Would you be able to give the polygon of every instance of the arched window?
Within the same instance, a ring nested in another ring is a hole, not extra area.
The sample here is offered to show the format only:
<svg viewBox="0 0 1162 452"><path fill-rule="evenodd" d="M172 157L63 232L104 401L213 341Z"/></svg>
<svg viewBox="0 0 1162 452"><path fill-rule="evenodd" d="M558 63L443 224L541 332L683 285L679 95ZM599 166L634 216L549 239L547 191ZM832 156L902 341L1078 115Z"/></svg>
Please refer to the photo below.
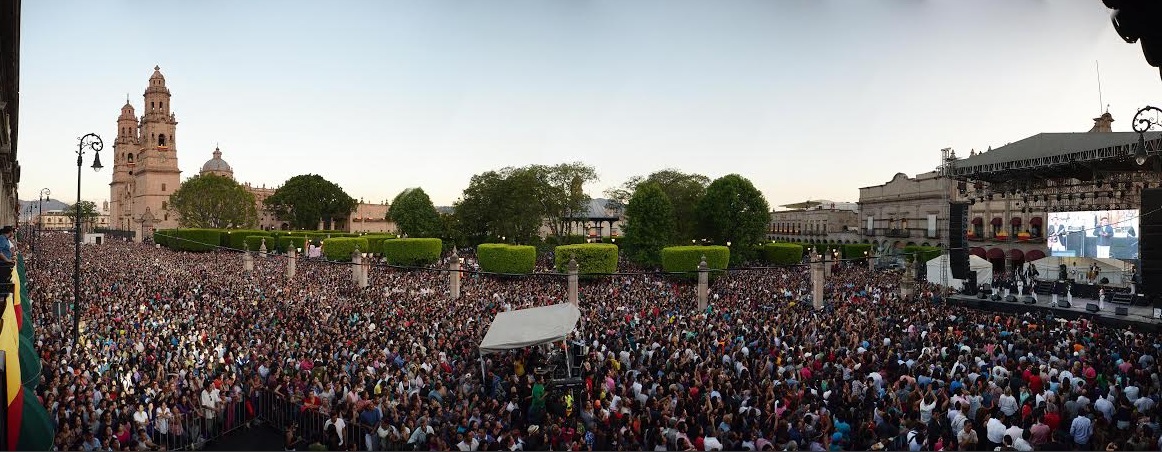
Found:
<svg viewBox="0 0 1162 452"><path fill-rule="evenodd" d="M128 157L127 160L128 163L134 163L134 155L131 153L129 153L127 157Z"/></svg>
<svg viewBox="0 0 1162 452"><path fill-rule="evenodd" d="M161 146L166 146L166 135L164 134L159 134L158 137L158 145Z"/></svg>
<svg viewBox="0 0 1162 452"><path fill-rule="evenodd" d="M155 102L151 102L151 109L155 109L156 108L156 104Z"/></svg>

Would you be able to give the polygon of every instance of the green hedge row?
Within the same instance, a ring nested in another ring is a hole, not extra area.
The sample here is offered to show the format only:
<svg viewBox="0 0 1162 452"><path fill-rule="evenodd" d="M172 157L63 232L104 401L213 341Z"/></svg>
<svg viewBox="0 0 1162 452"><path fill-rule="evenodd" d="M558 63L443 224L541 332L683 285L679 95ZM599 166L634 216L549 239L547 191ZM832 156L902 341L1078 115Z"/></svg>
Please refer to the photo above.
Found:
<svg viewBox="0 0 1162 452"><path fill-rule="evenodd" d="M159 229L154 231L153 235L153 239L154 243L168 248L170 247L170 238L172 234L173 229Z"/></svg>
<svg viewBox="0 0 1162 452"><path fill-rule="evenodd" d="M388 240L395 239L396 235L386 234L368 234L361 237L367 239L368 243L367 252L378 254L382 253L384 241Z"/></svg>
<svg viewBox="0 0 1162 452"><path fill-rule="evenodd" d="M270 253L278 253L277 238L269 235L249 235L245 237L243 248L230 248L233 249L244 249L247 251L257 252L261 250L262 244L265 243L266 251Z"/></svg>
<svg viewBox="0 0 1162 452"><path fill-rule="evenodd" d="M536 247L529 245L482 244L477 247L476 256L481 269L486 272L509 274L528 274L534 271L536 259Z"/></svg>
<svg viewBox="0 0 1162 452"><path fill-rule="evenodd" d="M764 259L768 264L777 265L792 265L801 263L805 251L803 245L792 243L773 243L763 246L763 255Z"/></svg>
<svg viewBox="0 0 1162 452"><path fill-rule="evenodd" d="M241 250L246 249L246 238L252 236L271 236L270 231L256 230L222 230L220 235L221 239L220 245L235 250ZM268 238L268 250L272 245Z"/></svg>
<svg viewBox="0 0 1162 452"><path fill-rule="evenodd" d="M730 260L730 249L725 246L677 246L664 248L662 252L662 269L667 272L690 272L689 275L696 277L696 272L703 256L705 256L708 267L712 270L726 270Z"/></svg>
<svg viewBox="0 0 1162 452"><path fill-rule="evenodd" d="M402 238L404 239L384 240L382 253L388 264L406 266L426 266L437 262L441 256L443 244L441 239L435 238Z"/></svg>
<svg viewBox="0 0 1162 452"><path fill-rule="evenodd" d="M609 274L617 272L618 256L618 245L599 243L584 243L558 246L554 249L555 259L555 265L558 272L567 272L567 265L570 259L576 259L579 268L578 273L584 275Z"/></svg>
<svg viewBox="0 0 1162 452"><path fill-rule="evenodd" d="M305 252L306 244L306 236L301 236L284 235L277 237L277 249L280 253L284 253L292 247L296 248L296 253ZM305 250L300 252L299 250Z"/></svg>
<svg viewBox="0 0 1162 452"><path fill-rule="evenodd" d="M362 253L370 252L367 239L358 237L332 237L323 241L323 250L324 256L327 260L336 261L351 261L352 253L357 249Z"/></svg>
<svg viewBox="0 0 1162 452"><path fill-rule="evenodd" d="M919 258L921 262L926 262L940 256L942 253L942 249L938 247L912 246L905 246L902 251L902 252L909 261L914 261Z"/></svg>
<svg viewBox="0 0 1162 452"><path fill-rule="evenodd" d="M215 229L176 229L166 231L166 236L165 240L167 247L174 250L185 251L203 252L213 250L218 247L221 242L222 231Z"/></svg>
<svg viewBox="0 0 1162 452"><path fill-rule="evenodd" d="M872 252L872 246L869 244L844 244L842 247L844 259L858 259L871 256Z"/></svg>

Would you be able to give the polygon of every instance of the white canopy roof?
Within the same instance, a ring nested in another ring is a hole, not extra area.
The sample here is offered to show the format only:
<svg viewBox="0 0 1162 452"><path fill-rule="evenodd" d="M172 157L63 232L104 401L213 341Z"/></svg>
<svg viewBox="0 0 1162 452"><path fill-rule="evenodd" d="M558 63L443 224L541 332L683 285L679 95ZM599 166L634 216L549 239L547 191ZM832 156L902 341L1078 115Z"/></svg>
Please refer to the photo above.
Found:
<svg viewBox="0 0 1162 452"><path fill-rule="evenodd" d="M503 312L497 314L479 347L481 354L493 353L563 340L575 329L580 317L580 310L571 303L567 303Z"/></svg>

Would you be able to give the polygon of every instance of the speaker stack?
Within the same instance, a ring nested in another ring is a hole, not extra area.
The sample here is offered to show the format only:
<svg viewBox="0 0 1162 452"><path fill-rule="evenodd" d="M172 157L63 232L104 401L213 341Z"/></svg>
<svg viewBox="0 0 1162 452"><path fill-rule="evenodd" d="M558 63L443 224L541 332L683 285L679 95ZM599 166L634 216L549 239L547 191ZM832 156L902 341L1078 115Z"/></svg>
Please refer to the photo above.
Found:
<svg viewBox="0 0 1162 452"><path fill-rule="evenodd" d="M968 219L969 203L954 202L949 204L949 266L953 278L963 280L968 279L970 270L967 232L969 223Z"/></svg>
<svg viewBox="0 0 1162 452"><path fill-rule="evenodd" d="M1162 187L1152 189L1143 189L1141 193L1141 206L1139 224L1141 231L1139 235L1140 243L1140 262L1141 292L1145 294L1148 299L1152 299L1156 307L1162 291Z"/></svg>

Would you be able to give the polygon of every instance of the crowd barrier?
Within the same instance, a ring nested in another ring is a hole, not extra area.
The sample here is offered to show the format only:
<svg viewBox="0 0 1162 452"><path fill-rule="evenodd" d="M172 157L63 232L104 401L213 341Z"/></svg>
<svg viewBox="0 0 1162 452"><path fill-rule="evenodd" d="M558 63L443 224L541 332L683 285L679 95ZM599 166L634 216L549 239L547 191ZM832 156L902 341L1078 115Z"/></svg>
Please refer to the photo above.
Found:
<svg viewBox="0 0 1162 452"><path fill-rule="evenodd" d="M341 450L383 451L392 450L411 450L404 441L392 441L390 437L379 438L377 426L362 425L349 413L333 413L324 407L307 407L297 398L289 399L269 390L258 391L253 400L256 417L284 435L293 427L292 444L284 445L287 449L306 450L311 443L328 444L324 434L333 414L343 427L339 432Z"/></svg>
<svg viewBox="0 0 1162 452"><path fill-rule="evenodd" d="M133 436L138 437L142 428L155 444L153 449L172 450L198 450L203 448L208 441L216 440L241 429L249 428L257 420L252 408L248 410L246 400L233 400L224 404L213 418L206 417L204 408L195 409L185 413L175 412L167 418L153 416L147 425L134 427L138 431Z"/></svg>

